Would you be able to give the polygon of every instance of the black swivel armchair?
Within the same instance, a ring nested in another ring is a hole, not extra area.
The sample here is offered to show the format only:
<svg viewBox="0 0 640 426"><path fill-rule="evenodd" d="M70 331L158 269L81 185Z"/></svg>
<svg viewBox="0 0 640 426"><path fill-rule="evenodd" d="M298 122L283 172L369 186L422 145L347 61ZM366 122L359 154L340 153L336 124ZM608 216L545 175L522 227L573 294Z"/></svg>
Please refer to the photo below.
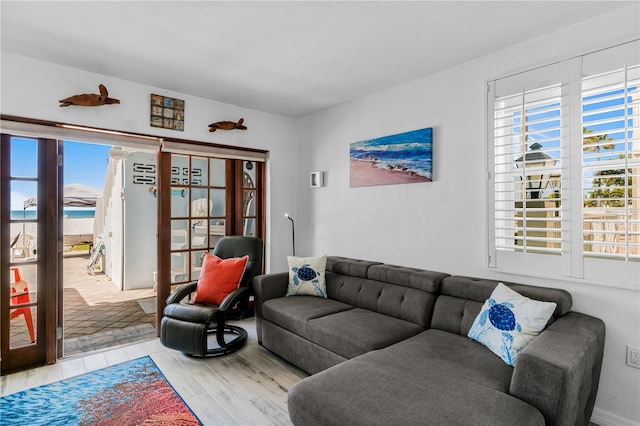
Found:
<svg viewBox="0 0 640 426"><path fill-rule="evenodd" d="M185 284L176 289L168 298L161 323L160 340L164 346L181 351L186 355L201 357L223 355L239 350L247 342L247 332L243 328L227 324L227 320L243 318L247 310L252 289L252 278L262 272L263 243L259 238L238 236L230 236L220 239L213 250L213 254L223 259L249 255L239 287L230 294L218 306L190 302L190 295L196 291L197 281ZM217 345L209 345L208 336L215 333Z"/></svg>

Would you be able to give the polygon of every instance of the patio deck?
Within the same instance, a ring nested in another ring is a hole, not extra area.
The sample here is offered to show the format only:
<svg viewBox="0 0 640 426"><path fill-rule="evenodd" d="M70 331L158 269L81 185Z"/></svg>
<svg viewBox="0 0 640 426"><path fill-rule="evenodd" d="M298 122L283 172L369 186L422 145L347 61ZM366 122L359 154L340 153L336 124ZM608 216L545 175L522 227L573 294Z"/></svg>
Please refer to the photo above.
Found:
<svg viewBox="0 0 640 426"><path fill-rule="evenodd" d="M155 292L151 289L121 291L115 287L103 273L87 274L86 266L89 260L89 255L85 253L80 255L65 256L63 263L64 279L64 298L63 302L64 322L64 356L155 337L155 313L146 313L137 300L155 298ZM20 316L11 320L11 334L12 348L30 344L25 319ZM28 268L23 268L22 274L27 283L34 282L34 276L29 276ZM35 324L35 310L31 309ZM153 306L152 302L144 304Z"/></svg>

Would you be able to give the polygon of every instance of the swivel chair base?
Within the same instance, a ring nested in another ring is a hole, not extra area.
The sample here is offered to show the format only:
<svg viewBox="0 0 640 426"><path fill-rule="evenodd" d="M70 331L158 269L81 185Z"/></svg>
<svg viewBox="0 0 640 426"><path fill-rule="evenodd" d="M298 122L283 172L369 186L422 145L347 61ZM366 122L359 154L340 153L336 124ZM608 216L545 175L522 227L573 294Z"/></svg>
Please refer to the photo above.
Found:
<svg viewBox="0 0 640 426"><path fill-rule="evenodd" d="M222 329L222 334L217 327L208 330L207 333L211 334L215 333L218 346L211 348L207 345L207 352L205 357L211 357L228 354L236 351L243 347L246 343L248 338L248 334L246 330L240 327L226 324ZM232 334L236 336L229 341L224 341L224 335ZM198 356L194 354L182 353L188 356ZM223 340L221 345L220 341L221 337Z"/></svg>
<svg viewBox="0 0 640 426"><path fill-rule="evenodd" d="M248 334L246 330L240 327L226 324L223 325L196 323L184 321L173 318L169 318L165 316L162 320L160 340L163 345L169 348L177 350L188 356L197 357L210 357L229 354L242 348L247 342ZM217 346L209 347L209 336L215 333ZM230 340L225 340L225 336L229 337L229 333L234 337Z"/></svg>

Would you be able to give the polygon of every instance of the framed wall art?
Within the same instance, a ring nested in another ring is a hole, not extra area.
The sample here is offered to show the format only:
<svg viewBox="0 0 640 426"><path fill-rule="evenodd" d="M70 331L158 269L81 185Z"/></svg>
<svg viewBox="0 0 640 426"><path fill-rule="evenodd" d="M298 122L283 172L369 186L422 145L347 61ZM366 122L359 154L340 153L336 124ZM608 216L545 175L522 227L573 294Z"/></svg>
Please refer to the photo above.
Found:
<svg viewBox="0 0 640 426"><path fill-rule="evenodd" d="M155 94L151 94L150 105L151 106L150 123L152 127L171 129L180 131L184 131L185 109L185 101L180 99L176 99Z"/></svg>
<svg viewBox="0 0 640 426"><path fill-rule="evenodd" d="M432 182L432 127L402 133L353 143L350 146L350 187L356 187L397 184Z"/></svg>

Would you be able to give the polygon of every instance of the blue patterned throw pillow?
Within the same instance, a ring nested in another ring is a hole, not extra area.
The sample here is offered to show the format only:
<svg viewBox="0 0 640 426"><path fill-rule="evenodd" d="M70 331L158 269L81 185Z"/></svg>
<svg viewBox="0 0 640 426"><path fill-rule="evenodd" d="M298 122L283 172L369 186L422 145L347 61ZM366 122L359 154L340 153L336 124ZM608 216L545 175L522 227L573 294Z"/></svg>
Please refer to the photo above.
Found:
<svg viewBox="0 0 640 426"><path fill-rule="evenodd" d="M316 296L326 298L326 283L325 279L326 259L325 255L320 257L311 257L307 258L293 257L288 257L289 273L289 280L287 292L287 296L300 295L305 295Z"/></svg>
<svg viewBox="0 0 640 426"><path fill-rule="evenodd" d="M536 301L523 296L504 285L500 282L488 300L484 303L467 336L484 345L510 366L514 366L518 354L543 330L556 307L556 303Z"/></svg>

